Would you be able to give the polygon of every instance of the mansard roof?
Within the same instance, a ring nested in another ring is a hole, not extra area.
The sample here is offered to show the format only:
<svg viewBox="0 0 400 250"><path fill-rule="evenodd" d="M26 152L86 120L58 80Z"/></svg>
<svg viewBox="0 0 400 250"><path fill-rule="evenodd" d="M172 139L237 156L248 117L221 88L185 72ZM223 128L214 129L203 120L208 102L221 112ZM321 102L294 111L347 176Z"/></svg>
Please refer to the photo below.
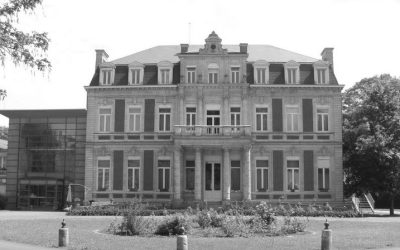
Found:
<svg viewBox="0 0 400 250"><path fill-rule="evenodd" d="M111 61L113 63L119 65L127 65L135 61L145 64L156 64L161 61L169 61L173 63L179 62L178 54L180 53L180 45L161 45L144 50L118 59ZM252 62L259 60L263 60L270 62L284 63L292 60L301 63L313 63L319 60L314 58L290 51L269 45L248 45L248 53L249 55L247 61ZM227 53L239 53L240 51L239 45L222 45L222 49L227 49ZM189 48L188 53L199 53L199 50L204 48L204 45L190 45Z"/></svg>

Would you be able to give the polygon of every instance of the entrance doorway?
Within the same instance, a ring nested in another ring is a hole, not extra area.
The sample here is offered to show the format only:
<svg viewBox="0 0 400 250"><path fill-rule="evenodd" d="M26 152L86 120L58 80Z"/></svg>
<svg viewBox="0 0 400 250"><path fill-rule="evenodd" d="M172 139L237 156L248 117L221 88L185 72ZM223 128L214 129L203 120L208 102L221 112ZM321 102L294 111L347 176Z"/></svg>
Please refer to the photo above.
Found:
<svg viewBox="0 0 400 250"><path fill-rule="evenodd" d="M210 162L206 162L205 167L205 183L204 200L207 201L220 201L222 200L221 179L221 165L220 163Z"/></svg>

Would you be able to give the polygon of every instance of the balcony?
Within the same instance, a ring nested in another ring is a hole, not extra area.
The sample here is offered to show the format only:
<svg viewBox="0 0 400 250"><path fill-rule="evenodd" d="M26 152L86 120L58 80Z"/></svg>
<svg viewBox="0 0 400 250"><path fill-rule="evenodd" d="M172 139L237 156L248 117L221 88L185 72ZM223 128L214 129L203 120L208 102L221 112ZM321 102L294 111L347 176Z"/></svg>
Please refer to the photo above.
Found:
<svg viewBox="0 0 400 250"><path fill-rule="evenodd" d="M175 125L174 130L175 136L225 136L238 137L248 135L250 135L251 129L251 125L237 125L239 126L233 125Z"/></svg>

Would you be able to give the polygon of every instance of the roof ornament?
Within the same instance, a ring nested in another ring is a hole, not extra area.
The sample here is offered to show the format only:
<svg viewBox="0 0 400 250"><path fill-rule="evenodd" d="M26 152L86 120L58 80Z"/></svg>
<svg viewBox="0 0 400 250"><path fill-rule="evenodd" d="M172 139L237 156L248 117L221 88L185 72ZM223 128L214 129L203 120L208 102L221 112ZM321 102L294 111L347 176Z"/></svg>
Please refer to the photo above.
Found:
<svg viewBox="0 0 400 250"><path fill-rule="evenodd" d="M199 54L226 54L227 52L227 50L222 48L222 43L221 45L222 39L214 32L216 31L212 31L209 35L205 40L206 44L205 43L204 49L200 49L199 52Z"/></svg>

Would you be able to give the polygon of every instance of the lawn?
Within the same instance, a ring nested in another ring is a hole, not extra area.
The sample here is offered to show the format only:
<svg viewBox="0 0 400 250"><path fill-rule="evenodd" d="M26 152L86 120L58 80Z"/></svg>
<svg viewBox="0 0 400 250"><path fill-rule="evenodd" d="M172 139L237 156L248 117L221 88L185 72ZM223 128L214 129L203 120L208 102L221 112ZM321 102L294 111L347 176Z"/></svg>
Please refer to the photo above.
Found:
<svg viewBox="0 0 400 250"><path fill-rule="evenodd" d="M158 249L176 249L176 237L142 237L118 236L96 233L95 230L104 230L116 218L112 217L66 217L67 225L70 231L70 249ZM335 249L369 249L391 247L400 247L399 228L400 230L400 217L387 218L363 218L331 219L330 227L333 231L333 244ZM324 218L311 218L307 227L307 233L287 236L271 237L227 238L218 238L212 237L204 238L189 236L189 249L193 250L198 249L270 249L320 249L321 233L323 226ZM0 239L43 246L57 247L58 231L61 222L59 218L43 219L32 219L0 219Z"/></svg>

